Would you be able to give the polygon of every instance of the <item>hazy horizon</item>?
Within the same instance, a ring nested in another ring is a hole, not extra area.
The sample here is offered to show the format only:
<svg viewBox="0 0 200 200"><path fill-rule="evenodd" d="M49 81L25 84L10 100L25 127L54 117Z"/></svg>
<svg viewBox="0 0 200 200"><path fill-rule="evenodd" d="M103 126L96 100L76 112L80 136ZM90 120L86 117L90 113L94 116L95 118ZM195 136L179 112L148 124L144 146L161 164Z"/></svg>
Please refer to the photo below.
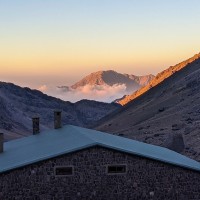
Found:
<svg viewBox="0 0 200 200"><path fill-rule="evenodd" d="M200 42L199 38L200 32L198 25L200 22L200 2L196 0L192 0L188 2L177 0L160 1L156 0L149 1L145 0L140 1L132 0L112 0L108 1L104 0L96 0L92 1L88 0L62 0L58 1L52 0L47 1L33 0L28 1L22 0L15 1L11 0L6 1L0 0L0 56L1 54L0 65L1 70L0 81L12 82L21 86L25 86L36 89L46 86L50 87L64 85L71 85L90 73L102 70L114 70L120 73L125 73L138 75L155 74L188 58L199 52Z"/></svg>

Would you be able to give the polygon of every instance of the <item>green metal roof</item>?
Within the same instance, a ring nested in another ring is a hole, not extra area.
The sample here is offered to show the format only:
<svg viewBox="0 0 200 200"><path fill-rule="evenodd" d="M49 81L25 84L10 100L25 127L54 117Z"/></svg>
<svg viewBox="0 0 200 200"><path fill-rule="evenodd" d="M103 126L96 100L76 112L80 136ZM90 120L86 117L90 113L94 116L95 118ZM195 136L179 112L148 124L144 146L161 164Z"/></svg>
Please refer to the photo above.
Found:
<svg viewBox="0 0 200 200"><path fill-rule="evenodd" d="M144 157L179 166L195 170L200 171L200 163L196 161L175 152L165 148L153 145L148 144L125 138L101 132L84 128L68 125L62 128L48 131L37 135L34 135L4 143L4 152L0 154L0 173L24 166L40 161L44 160L72 152L90 147L96 146L96 145L109 148L123 152Z"/></svg>

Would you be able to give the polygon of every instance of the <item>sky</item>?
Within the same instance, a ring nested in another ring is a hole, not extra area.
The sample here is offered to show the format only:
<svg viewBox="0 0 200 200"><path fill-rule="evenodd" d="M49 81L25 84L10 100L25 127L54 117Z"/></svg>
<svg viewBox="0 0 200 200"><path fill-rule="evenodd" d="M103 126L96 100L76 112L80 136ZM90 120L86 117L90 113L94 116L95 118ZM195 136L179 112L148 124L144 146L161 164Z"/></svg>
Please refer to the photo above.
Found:
<svg viewBox="0 0 200 200"><path fill-rule="evenodd" d="M48 85L71 85L88 74L96 71L112 69L121 73L127 73L139 75L150 74L155 74L192 56L200 51L200 0L194 0L187 1L179 0L82 0L0 0L0 81L13 82L20 85L35 88Z"/></svg>

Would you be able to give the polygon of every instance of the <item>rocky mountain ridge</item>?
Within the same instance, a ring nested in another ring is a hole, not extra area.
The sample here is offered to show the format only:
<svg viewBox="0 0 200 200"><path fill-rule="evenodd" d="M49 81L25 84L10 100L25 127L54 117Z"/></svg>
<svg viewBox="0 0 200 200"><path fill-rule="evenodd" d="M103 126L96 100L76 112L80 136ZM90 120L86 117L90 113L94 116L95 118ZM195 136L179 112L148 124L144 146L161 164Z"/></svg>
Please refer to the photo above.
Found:
<svg viewBox="0 0 200 200"><path fill-rule="evenodd" d="M57 109L62 110L63 120L63 124L71 124L86 127L108 114L121 107L119 105L114 103L110 104L93 101L85 100L80 101L76 103L72 103L65 101L46 95L39 91L20 87L11 83L0 82L0 131L5 133L5 139L8 140L17 138L32 134L32 117L36 116L40 116L41 126L41 130L45 130L53 127L53 112Z"/></svg>
<svg viewBox="0 0 200 200"><path fill-rule="evenodd" d="M200 54L197 54L189 59L174 66L172 66L160 73L152 81L149 85L136 92L133 96L125 101L121 109L109 115L103 119L96 125L95 129L102 131L108 132L152 144L168 147L171 149L178 149L181 153L194 159L200 161L200 134L199 136L200 123Z"/></svg>
<svg viewBox="0 0 200 200"><path fill-rule="evenodd" d="M189 64L193 62L197 59L200 58L200 53L199 53L188 59L174 66L172 66L165 70L159 73L153 78L150 80L148 84L147 84L143 87L132 94L131 95L127 95L120 99L115 101L117 103L124 105L128 103L149 90L153 87L154 87L169 77L173 74L177 72Z"/></svg>

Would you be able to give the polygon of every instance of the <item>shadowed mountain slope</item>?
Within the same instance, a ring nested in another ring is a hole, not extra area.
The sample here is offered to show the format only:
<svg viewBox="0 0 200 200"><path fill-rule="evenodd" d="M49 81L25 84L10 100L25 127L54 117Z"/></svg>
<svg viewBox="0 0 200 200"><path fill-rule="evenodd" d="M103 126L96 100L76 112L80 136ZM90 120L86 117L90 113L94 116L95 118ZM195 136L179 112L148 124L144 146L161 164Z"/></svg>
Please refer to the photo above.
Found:
<svg viewBox="0 0 200 200"><path fill-rule="evenodd" d="M200 54L198 54L193 57L160 73L151 83L151 88L150 85L140 90L133 95L133 100L131 101L118 111L106 117L100 121L96 129L99 130L116 134L146 142L162 146L166 146L171 138L181 133L185 144L184 149L182 153L192 158L200 161L200 82Z"/></svg>
<svg viewBox="0 0 200 200"><path fill-rule="evenodd" d="M32 133L32 117L36 115L40 117L41 123L41 129L44 130L49 128L53 128L53 112L56 108L62 110L63 120L63 124L69 124L81 126L86 127L91 124L117 109L121 107L116 104L110 104L93 101L83 100L73 104L53 97L48 96L37 90L32 90L28 88L22 88L13 84L9 83L0 82L0 131L5 133L5 139L8 140L28 135Z"/></svg>

